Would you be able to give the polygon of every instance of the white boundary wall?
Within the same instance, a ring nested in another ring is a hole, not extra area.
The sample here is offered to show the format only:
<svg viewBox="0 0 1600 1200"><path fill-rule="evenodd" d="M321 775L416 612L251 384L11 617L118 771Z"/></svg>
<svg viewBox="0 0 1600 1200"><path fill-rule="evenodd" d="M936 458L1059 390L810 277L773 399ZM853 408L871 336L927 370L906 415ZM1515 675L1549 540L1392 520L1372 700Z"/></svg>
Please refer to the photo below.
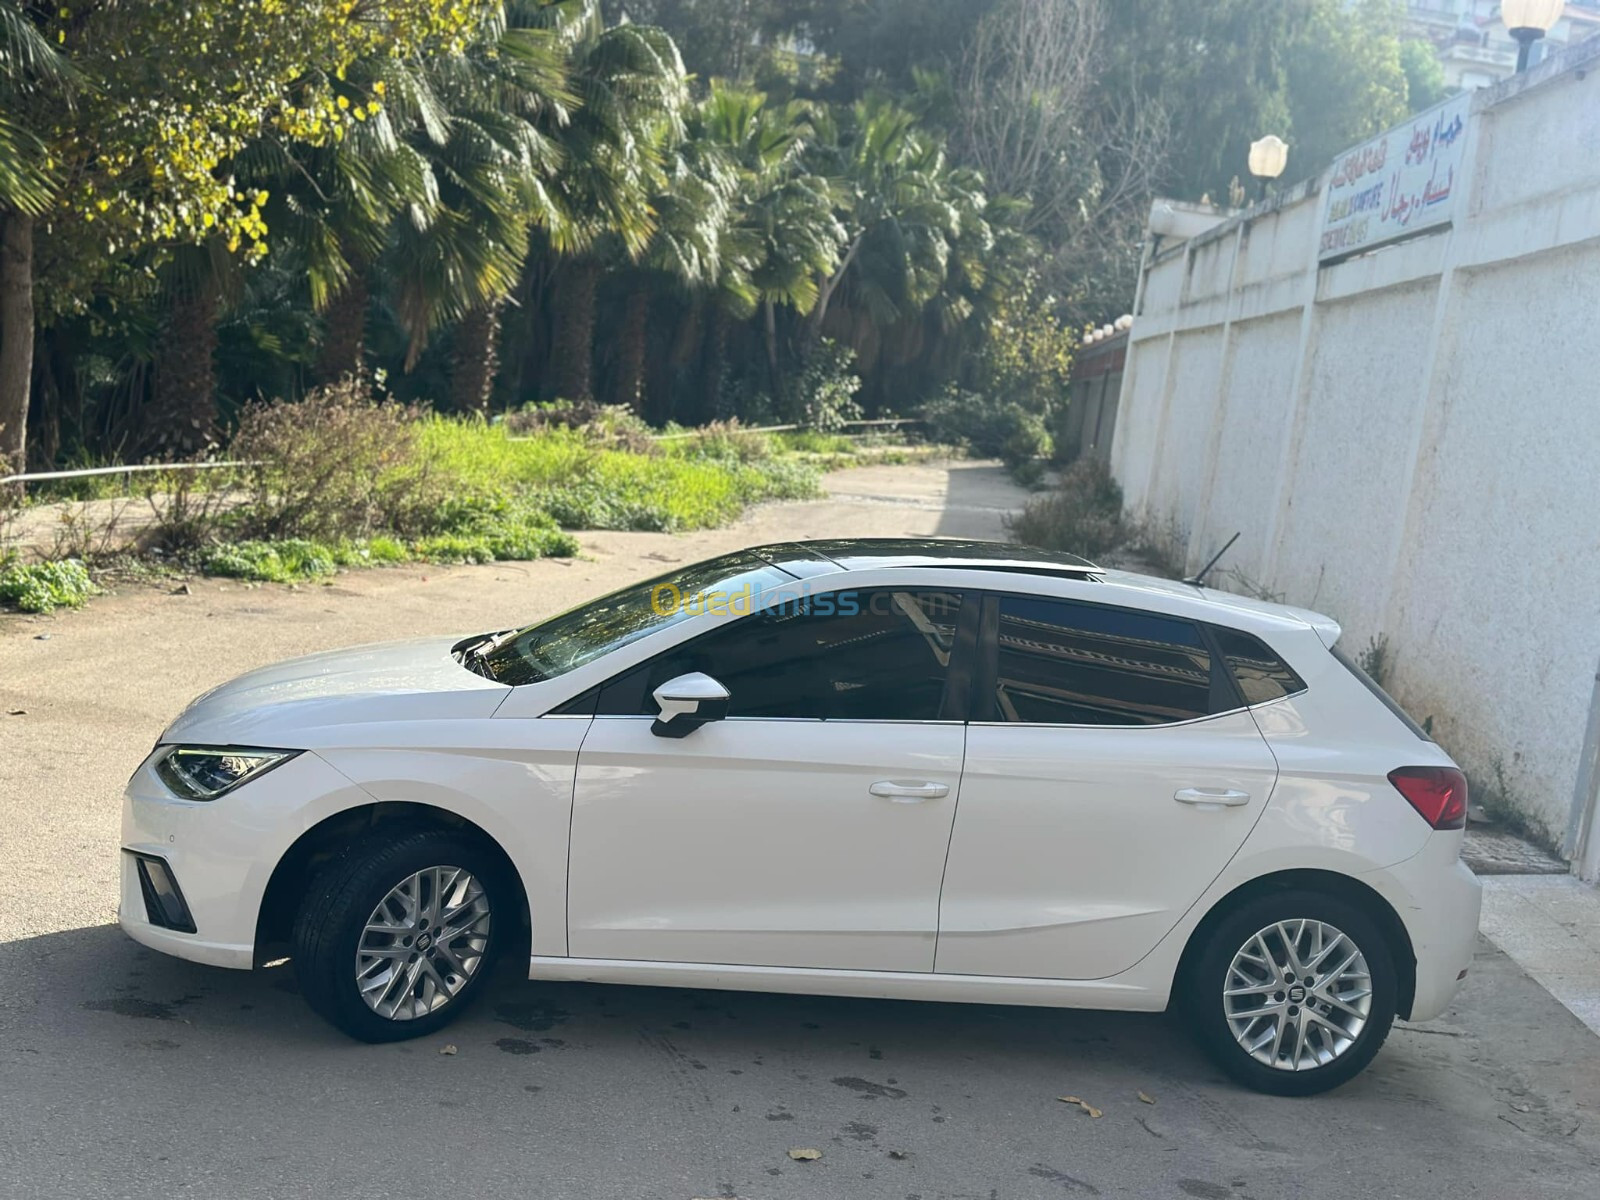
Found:
<svg viewBox="0 0 1600 1200"><path fill-rule="evenodd" d="M1205 233L1146 258L1110 462L1132 509L1185 532L1189 569L1196 569L1237 530L1243 534L1224 562L1264 589L1339 618L1352 653L1383 636L1391 652L1390 688L1482 784L1499 787L1556 840L1568 830L1600 659L1600 38L1472 98L1451 227L1318 269L1319 226L1329 172Z"/></svg>

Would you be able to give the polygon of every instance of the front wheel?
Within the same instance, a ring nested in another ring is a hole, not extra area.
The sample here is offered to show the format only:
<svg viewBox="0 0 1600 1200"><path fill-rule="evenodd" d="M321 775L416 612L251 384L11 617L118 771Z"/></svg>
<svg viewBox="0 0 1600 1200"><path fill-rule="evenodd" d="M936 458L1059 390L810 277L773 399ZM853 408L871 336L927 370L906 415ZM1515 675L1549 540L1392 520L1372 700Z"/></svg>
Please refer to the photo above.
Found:
<svg viewBox="0 0 1600 1200"><path fill-rule="evenodd" d="M1386 1039L1396 1011L1397 979L1391 949L1376 923L1357 907L1338 898L1311 891L1293 890L1262 895L1241 905L1221 921L1203 947L1187 982L1187 1003L1197 1038L1216 1062L1236 1080L1258 1091L1285 1096L1312 1095L1344 1084L1368 1065Z"/></svg>
<svg viewBox="0 0 1600 1200"><path fill-rule="evenodd" d="M350 1036L371 1043L427 1036L455 1018L475 997L512 922L499 863L477 841L455 834L429 831L406 834L356 848L323 871L310 888L294 924L292 954L302 994L313 1010Z"/></svg>

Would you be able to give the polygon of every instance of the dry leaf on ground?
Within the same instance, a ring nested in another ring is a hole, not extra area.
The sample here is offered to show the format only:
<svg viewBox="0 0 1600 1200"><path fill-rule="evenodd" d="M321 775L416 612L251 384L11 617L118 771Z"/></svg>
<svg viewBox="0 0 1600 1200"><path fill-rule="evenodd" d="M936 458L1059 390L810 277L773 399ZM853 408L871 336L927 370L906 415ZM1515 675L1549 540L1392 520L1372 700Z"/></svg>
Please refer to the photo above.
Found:
<svg viewBox="0 0 1600 1200"><path fill-rule="evenodd" d="M1137 1099L1141 1102L1148 1105L1153 1105L1157 1102L1150 1096L1142 1090L1137 1092Z"/></svg>
<svg viewBox="0 0 1600 1200"><path fill-rule="evenodd" d="M820 1159L822 1155L822 1151L812 1148L791 1148L788 1152L788 1157L796 1161L812 1161Z"/></svg>
<svg viewBox="0 0 1600 1200"><path fill-rule="evenodd" d="M1064 1103L1077 1106L1092 1118L1097 1119L1103 1115L1102 1111L1077 1096L1059 1096L1058 1100Z"/></svg>

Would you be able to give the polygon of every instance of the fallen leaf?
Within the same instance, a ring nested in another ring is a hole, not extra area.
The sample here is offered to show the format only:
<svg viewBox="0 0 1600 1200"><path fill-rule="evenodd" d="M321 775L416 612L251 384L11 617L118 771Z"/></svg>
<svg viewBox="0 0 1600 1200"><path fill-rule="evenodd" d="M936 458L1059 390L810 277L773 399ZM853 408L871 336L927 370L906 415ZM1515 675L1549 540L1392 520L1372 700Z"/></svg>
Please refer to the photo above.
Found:
<svg viewBox="0 0 1600 1200"><path fill-rule="evenodd" d="M797 1161L815 1161L822 1157L822 1151L811 1148L792 1148L787 1151L789 1159Z"/></svg>
<svg viewBox="0 0 1600 1200"><path fill-rule="evenodd" d="M456 1045L452 1044L448 1044L440 1049L439 1054L442 1055L454 1056L458 1053L458 1049Z"/></svg>
<svg viewBox="0 0 1600 1200"><path fill-rule="evenodd" d="M1092 1119L1098 1119L1103 1115L1102 1111L1077 1096L1062 1096L1056 1098L1061 1102L1076 1106L1089 1115Z"/></svg>
<svg viewBox="0 0 1600 1200"><path fill-rule="evenodd" d="M889 1158L896 1160L903 1160L909 1158L909 1153L902 1150L892 1149L887 1152Z"/></svg>
<svg viewBox="0 0 1600 1200"><path fill-rule="evenodd" d="M17 716L26 715L27 710L23 709L17 709L13 710L8 710L8 715L13 716Z"/></svg>
<svg viewBox="0 0 1600 1200"><path fill-rule="evenodd" d="M1148 1105L1153 1105L1157 1102L1150 1096L1142 1090L1137 1092L1137 1099L1141 1102Z"/></svg>

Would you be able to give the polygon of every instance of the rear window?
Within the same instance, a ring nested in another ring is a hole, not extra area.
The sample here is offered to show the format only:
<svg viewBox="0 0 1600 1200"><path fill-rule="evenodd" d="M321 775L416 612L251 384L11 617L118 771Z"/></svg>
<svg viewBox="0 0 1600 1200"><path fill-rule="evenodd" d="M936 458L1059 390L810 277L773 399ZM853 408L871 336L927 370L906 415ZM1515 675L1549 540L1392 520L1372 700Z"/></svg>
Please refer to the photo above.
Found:
<svg viewBox="0 0 1600 1200"><path fill-rule="evenodd" d="M1407 714L1393 698L1355 661L1336 645L1332 650L1333 656L1353 675L1394 715L1400 720L1421 740L1432 742L1431 736Z"/></svg>

